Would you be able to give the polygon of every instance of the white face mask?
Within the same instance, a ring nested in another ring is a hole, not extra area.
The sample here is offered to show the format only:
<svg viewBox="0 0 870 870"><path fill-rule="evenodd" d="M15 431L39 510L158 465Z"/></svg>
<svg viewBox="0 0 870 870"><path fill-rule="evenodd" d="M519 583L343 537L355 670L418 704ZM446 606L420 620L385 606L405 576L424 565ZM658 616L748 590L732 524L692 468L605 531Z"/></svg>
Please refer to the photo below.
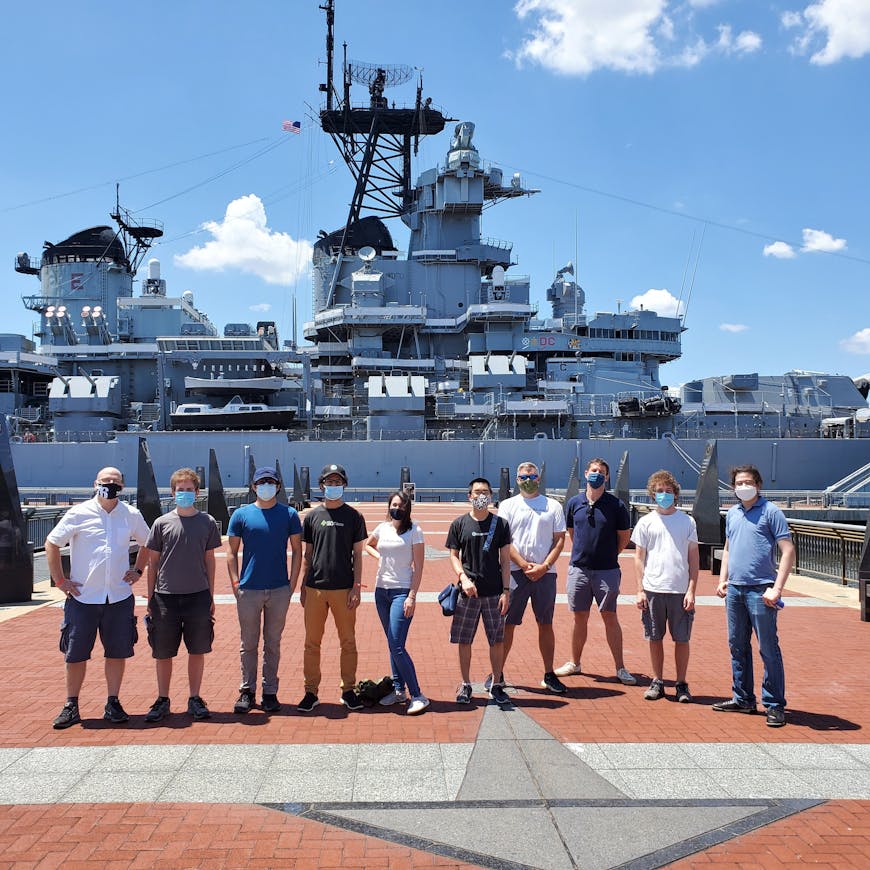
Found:
<svg viewBox="0 0 870 870"><path fill-rule="evenodd" d="M478 510L482 510L488 507L490 500L490 495L481 494L473 497L471 501L473 507Z"/></svg>
<svg viewBox="0 0 870 870"><path fill-rule="evenodd" d="M734 487L735 495L743 502L751 501L756 497L758 490L754 485L748 484L741 484Z"/></svg>

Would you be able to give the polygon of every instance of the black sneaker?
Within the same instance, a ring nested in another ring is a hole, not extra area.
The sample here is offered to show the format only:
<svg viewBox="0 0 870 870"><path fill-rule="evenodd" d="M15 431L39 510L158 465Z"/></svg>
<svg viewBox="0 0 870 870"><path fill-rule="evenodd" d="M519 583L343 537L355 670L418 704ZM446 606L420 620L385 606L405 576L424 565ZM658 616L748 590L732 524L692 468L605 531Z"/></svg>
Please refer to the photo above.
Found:
<svg viewBox="0 0 870 870"><path fill-rule="evenodd" d="M677 682L675 688L676 700L681 703L691 703L693 699L689 690L688 684L685 682Z"/></svg>
<svg viewBox="0 0 870 870"><path fill-rule="evenodd" d="M470 704L472 697L472 686L468 683L462 683L458 691L456 697L456 703L463 704Z"/></svg>
<svg viewBox="0 0 870 870"><path fill-rule="evenodd" d="M774 707L767 708L766 724L770 727L781 727L785 726L786 722L784 710L782 708Z"/></svg>
<svg viewBox="0 0 870 870"><path fill-rule="evenodd" d="M311 712L320 703L317 695L309 691L305 693L303 698L297 705L297 710L304 713Z"/></svg>
<svg viewBox="0 0 870 870"><path fill-rule="evenodd" d="M742 704L734 700L727 700L712 704L712 710L719 712L753 714L757 712L755 704L749 705Z"/></svg>
<svg viewBox="0 0 870 870"><path fill-rule="evenodd" d="M270 694L264 693L262 697L261 707L264 712L280 712L281 706L276 694Z"/></svg>
<svg viewBox="0 0 870 870"><path fill-rule="evenodd" d="M350 689L342 693L341 698L341 703L351 711L357 711L363 709L364 705L356 692Z"/></svg>
<svg viewBox="0 0 870 870"><path fill-rule="evenodd" d="M209 719L211 714L204 700L199 696L190 696L188 703L187 711L194 719L199 720Z"/></svg>
<svg viewBox="0 0 870 870"><path fill-rule="evenodd" d="M151 723L160 721L170 713L170 699L167 697L158 697L145 716L145 721Z"/></svg>
<svg viewBox="0 0 870 870"><path fill-rule="evenodd" d="M644 694L644 699L652 701L665 697L665 689L663 680L653 679L650 684L650 685Z"/></svg>
<svg viewBox="0 0 870 870"><path fill-rule="evenodd" d="M565 694L567 691L567 687L565 686L554 672L546 672L541 682L541 686L551 692L558 694Z"/></svg>
<svg viewBox="0 0 870 870"><path fill-rule="evenodd" d="M255 703L255 697L252 691L248 689L242 689L239 696L234 706L234 713L244 715L242 714L247 714Z"/></svg>
<svg viewBox="0 0 870 870"><path fill-rule="evenodd" d="M119 724L129 721L129 716L123 708L116 696L110 696L107 700L104 710L104 720L110 721L114 724Z"/></svg>
<svg viewBox="0 0 870 870"><path fill-rule="evenodd" d="M494 684L490 690L490 698L496 702L499 706L503 708L510 705L511 703L510 699L505 690L504 686L500 684Z"/></svg>
<svg viewBox="0 0 870 870"><path fill-rule="evenodd" d="M484 687L485 691L489 692L492 688L493 684L493 674L489 673L484 682ZM502 671L499 682L504 685L504 675Z"/></svg>
<svg viewBox="0 0 870 870"><path fill-rule="evenodd" d="M78 704L72 701L67 701L58 715L53 722L53 728L59 730L64 729L81 722Z"/></svg>

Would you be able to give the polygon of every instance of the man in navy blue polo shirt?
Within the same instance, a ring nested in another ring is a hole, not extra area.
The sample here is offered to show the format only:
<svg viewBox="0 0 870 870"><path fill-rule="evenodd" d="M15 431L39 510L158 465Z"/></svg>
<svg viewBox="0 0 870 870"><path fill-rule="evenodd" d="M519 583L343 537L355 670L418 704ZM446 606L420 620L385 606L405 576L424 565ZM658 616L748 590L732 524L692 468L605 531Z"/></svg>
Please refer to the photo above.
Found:
<svg viewBox="0 0 870 870"><path fill-rule="evenodd" d="M606 490L609 477L609 466L605 460L596 457L587 464L585 473L586 491L569 500L565 508L566 527L572 546L567 586L569 609L575 614L572 641L572 659L555 671L559 677L581 674L581 656L587 637L588 623L593 597L604 622L606 636L616 667L616 676L625 685L636 685L636 679L624 666L622 633L616 611L621 579L618 557L630 540L631 528L628 510L620 500Z"/></svg>
<svg viewBox="0 0 870 870"><path fill-rule="evenodd" d="M756 710L751 643L752 632L756 634L764 669L761 696L762 703L767 709L767 725L773 727L785 726L785 677L777 630L777 621L782 591L794 564L795 553L786 519L781 510L761 496L762 477L756 466L744 465L731 470L731 482L739 502L728 510L726 517L726 540L717 595L726 598L729 643L732 662L733 698L712 705L715 711L755 714ZM781 554L778 567L776 561L777 547Z"/></svg>

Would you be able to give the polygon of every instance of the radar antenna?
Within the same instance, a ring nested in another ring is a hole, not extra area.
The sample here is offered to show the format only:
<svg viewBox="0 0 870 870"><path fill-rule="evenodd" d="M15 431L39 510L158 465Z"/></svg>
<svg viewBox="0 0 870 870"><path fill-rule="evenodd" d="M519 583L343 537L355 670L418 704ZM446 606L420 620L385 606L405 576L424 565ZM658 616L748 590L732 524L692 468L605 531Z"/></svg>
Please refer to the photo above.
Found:
<svg viewBox="0 0 870 870"><path fill-rule="evenodd" d="M356 181L346 227L359 221L363 208L386 217L400 216L408 211L413 201L411 178L411 155L417 153L420 137L441 132L449 119L432 107L432 98L423 98L422 75L418 79L415 103L409 107L390 105L383 92L388 88L408 82L414 75L414 68L404 65L373 64L346 60L346 45L341 94L333 85L334 19L334 0L328 0L320 7L327 15L327 82L319 86L326 95L326 107L320 112L321 128L331 136ZM368 105L353 105L350 96L352 83L365 85L369 91Z"/></svg>
<svg viewBox="0 0 870 870"><path fill-rule="evenodd" d="M142 260L154 241L164 235L163 226L161 221L134 218L129 210L120 206L119 199L119 185L116 185L116 203L115 210L109 215L118 225L119 229L117 235L121 238L130 263L131 274L135 275Z"/></svg>

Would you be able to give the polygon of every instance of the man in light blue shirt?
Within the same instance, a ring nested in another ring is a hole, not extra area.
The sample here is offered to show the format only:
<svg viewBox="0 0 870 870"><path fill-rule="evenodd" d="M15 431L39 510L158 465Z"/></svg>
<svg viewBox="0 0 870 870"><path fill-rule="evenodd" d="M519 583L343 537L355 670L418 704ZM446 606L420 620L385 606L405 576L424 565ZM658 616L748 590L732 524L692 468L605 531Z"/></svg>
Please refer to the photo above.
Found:
<svg viewBox="0 0 870 870"><path fill-rule="evenodd" d="M713 710L720 712L756 713L751 642L752 632L756 634L764 667L761 700L767 711L767 725L775 728L785 726L785 677L777 630L777 622L782 592L794 563L795 553L786 519L781 510L760 495L762 479L757 467L745 465L731 469L731 482L739 501L726 514L726 541L717 596L726 598L729 642L732 660L733 690L732 699L713 704ZM781 554L778 567L776 561L777 546Z"/></svg>

